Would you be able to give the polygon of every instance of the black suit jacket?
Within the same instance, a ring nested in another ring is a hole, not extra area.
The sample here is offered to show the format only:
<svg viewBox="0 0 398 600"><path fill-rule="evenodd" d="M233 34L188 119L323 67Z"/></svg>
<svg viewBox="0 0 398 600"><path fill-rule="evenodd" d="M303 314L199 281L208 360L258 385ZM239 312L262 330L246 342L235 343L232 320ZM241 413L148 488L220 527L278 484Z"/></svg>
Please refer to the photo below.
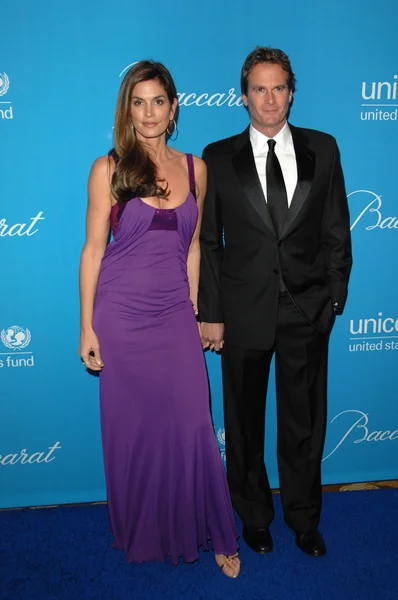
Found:
<svg viewBox="0 0 398 600"><path fill-rule="evenodd" d="M248 128L241 134L210 144L205 148L203 156L208 168L208 187L205 199L201 235L201 270L199 290L199 307L201 322L225 322L225 340L249 349L268 349L273 345L277 317L280 271L287 290L297 307L314 328L325 333L331 330L334 320L333 301L338 303L338 312L342 312L347 296L347 288L352 262L348 205L338 147L333 136L314 130L297 128L290 125L295 151L298 170L298 181L283 230L279 239L275 232L256 169Z"/></svg>

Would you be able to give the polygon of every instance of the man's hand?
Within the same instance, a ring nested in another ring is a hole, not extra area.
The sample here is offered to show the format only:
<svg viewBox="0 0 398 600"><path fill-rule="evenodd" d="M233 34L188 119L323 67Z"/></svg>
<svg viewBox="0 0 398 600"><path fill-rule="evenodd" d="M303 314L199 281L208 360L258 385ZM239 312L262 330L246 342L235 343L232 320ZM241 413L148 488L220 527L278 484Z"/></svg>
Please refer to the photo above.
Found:
<svg viewBox="0 0 398 600"><path fill-rule="evenodd" d="M204 349L209 348L218 351L222 350L224 343L224 323L208 323L202 322L200 327L201 333L202 345Z"/></svg>

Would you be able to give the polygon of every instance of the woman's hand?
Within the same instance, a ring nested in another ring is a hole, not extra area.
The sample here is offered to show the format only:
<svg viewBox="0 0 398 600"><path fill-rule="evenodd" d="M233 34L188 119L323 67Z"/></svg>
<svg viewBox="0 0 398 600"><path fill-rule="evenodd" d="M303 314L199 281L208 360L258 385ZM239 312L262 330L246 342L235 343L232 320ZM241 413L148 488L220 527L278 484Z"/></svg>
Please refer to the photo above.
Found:
<svg viewBox="0 0 398 600"><path fill-rule="evenodd" d="M80 339L79 353L87 369L95 371L100 371L104 365L100 353L99 342L97 337L93 330L88 331L82 331Z"/></svg>

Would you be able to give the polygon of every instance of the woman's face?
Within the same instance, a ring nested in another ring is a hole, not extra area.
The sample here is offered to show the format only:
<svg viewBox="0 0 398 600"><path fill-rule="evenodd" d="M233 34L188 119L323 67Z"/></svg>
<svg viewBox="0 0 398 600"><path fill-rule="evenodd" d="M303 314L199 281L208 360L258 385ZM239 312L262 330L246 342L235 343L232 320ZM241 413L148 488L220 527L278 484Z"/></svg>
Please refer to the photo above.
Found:
<svg viewBox="0 0 398 600"><path fill-rule="evenodd" d="M132 121L136 135L146 138L155 138L165 134L170 122L174 117L177 104L177 99L171 104L164 88L158 80L154 79L138 83L134 87L131 99L130 112Z"/></svg>

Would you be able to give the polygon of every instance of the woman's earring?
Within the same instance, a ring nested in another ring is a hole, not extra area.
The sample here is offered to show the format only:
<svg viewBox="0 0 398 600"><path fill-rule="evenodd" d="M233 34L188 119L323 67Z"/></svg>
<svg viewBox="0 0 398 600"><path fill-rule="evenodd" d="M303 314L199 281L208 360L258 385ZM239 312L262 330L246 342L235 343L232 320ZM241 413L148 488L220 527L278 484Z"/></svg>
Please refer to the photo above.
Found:
<svg viewBox="0 0 398 600"><path fill-rule="evenodd" d="M173 134L177 132L177 135L175 139L177 139L178 135L177 129L177 125L175 119L173 118L170 122L166 130L168 135L171 137ZM171 132L170 129L170 124L171 122L174 126L173 130Z"/></svg>

